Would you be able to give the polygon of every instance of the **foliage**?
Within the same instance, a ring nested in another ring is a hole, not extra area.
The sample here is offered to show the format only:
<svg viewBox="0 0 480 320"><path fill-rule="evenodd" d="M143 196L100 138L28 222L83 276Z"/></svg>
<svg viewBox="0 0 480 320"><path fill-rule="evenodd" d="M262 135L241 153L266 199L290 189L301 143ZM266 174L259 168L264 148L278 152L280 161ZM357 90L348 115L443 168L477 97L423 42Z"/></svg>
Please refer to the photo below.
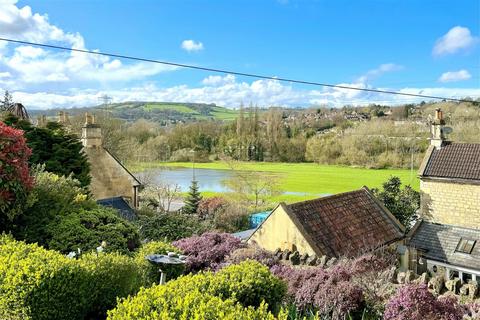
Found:
<svg viewBox="0 0 480 320"><path fill-rule="evenodd" d="M271 252L259 247L254 245L255 246L250 246L245 248L241 248L237 249L227 256L225 260L226 264L237 264L243 261L248 260L255 260L268 267L272 267L279 264L280 260Z"/></svg>
<svg viewBox="0 0 480 320"><path fill-rule="evenodd" d="M83 146L76 135L67 132L65 128L60 124L55 122L50 122L44 127L35 127L27 121L22 121L12 115L5 117L5 122L24 131L28 146L32 149L32 155L29 160L30 165L44 164L47 171L63 176L69 176L70 174L81 183L82 187L90 185L90 166L87 157L82 150Z"/></svg>
<svg viewBox="0 0 480 320"><path fill-rule="evenodd" d="M410 320L427 319L450 320L460 320L463 316L463 310L458 304L455 297L437 298L431 293L430 293L425 285L408 284L400 288L397 292L388 302L385 309L384 318L386 320Z"/></svg>
<svg viewBox="0 0 480 320"><path fill-rule="evenodd" d="M219 208L215 214L212 218L215 230L225 232L231 233L245 230L250 228L249 215L247 209L238 203L230 203L226 205Z"/></svg>
<svg viewBox="0 0 480 320"><path fill-rule="evenodd" d="M28 160L31 154L31 150L27 147L25 139L21 130L17 130L0 122L0 227L0 231L18 215L21 213L27 198L27 194L33 185L33 180L29 173Z"/></svg>
<svg viewBox="0 0 480 320"><path fill-rule="evenodd" d="M69 259L57 252L44 249L36 245L15 241L7 236L0 236L0 319L46 319L84 319L87 315L94 316L104 314L106 310L113 306L117 297L124 297L137 291L140 284L140 275L133 259L116 254L86 255L79 260Z"/></svg>
<svg viewBox="0 0 480 320"><path fill-rule="evenodd" d="M169 252L181 253L179 249L168 243L156 241L152 241L144 244L136 251L135 255L135 259L138 266L141 266L142 272L143 281L143 285L147 287L159 282L159 278L160 274L157 266L150 263L145 257L152 254L162 254L166 255ZM176 278L182 274L184 270L184 265L173 265L162 268L162 270L166 275L167 282L168 281Z"/></svg>
<svg viewBox="0 0 480 320"><path fill-rule="evenodd" d="M417 218L416 213L420 206L420 193L414 190L411 186L407 185L402 189L401 186L402 184L400 178L393 176L390 179L383 183L383 190L381 191L377 189L372 189L372 191L378 199L384 203L384 204L397 219L408 229L411 227Z"/></svg>
<svg viewBox="0 0 480 320"><path fill-rule="evenodd" d="M189 237L200 234L210 229L209 221L202 220L195 215L189 215L181 213L161 213L151 212L147 209L142 209L137 220L133 222L138 226L139 232L142 239L158 241L173 241Z"/></svg>
<svg viewBox="0 0 480 320"><path fill-rule="evenodd" d="M46 245L51 237L48 233L48 225L55 219L78 208L90 208L96 205L89 199L84 188L81 187L79 182L70 176L61 176L48 172L44 171L44 166L37 166L32 170L35 181L35 185L29 196L31 203L15 221L15 226L12 231L16 238L22 239L28 242L36 242L42 245Z"/></svg>
<svg viewBox="0 0 480 320"><path fill-rule="evenodd" d="M244 306L253 306L258 307L262 302L266 302L271 310L278 311L280 306L281 301L286 292L286 284L276 277L271 274L267 267L256 261L250 260L246 261L226 267L216 273L214 280L209 287L210 291L221 297L233 297Z"/></svg>
<svg viewBox="0 0 480 320"><path fill-rule="evenodd" d="M202 197L199 191L198 182L194 179L191 184L190 189L187 196L185 200L185 205L182 209L183 212L187 214L196 214Z"/></svg>
<svg viewBox="0 0 480 320"><path fill-rule="evenodd" d="M114 210L98 206L97 208L88 210L82 209L71 212L63 216L57 216L48 226L48 231L52 238L48 242L48 247L65 253L75 251L79 248L83 251L87 251L95 249L104 241L106 242L105 252L118 252L127 253L139 246L139 236L135 227L129 222L117 216Z"/></svg>
<svg viewBox="0 0 480 320"><path fill-rule="evenodd" d="M227 205L227 201L222 197L215 196L217 197L203 198L202 198L200 202L198 207L197 214L202 217L210 217L215 216L215 214L225 206Z"/></svg>
<svg viewBox="0 0 480 320"><path fill-rule="evenodd" d="M167 319L256 319L274 319L273 315L267 311L267 305L262 301L269 301L276 303L281 300L284 290L284 284L279 280L271 275L266 267L254 262L247 261L240 265L227 267L216 274L206 273L184 276L163 286L154 286L150 288L141 290L135 297L130 297L120 302L115 309L109 312L109 319L150 319L154 318ZM259 306L255 310L252 306Z"/></svg>
<svg viewBox="0 0 480 320"><path fill-rule="evenodd" d="M225 257L235 250L244 246L239 239L227 233L217 233L211 232L209 233L205 233L200 236L194 236L173 242L173 245L179 248L187 257L187 270L189 271L196 272L202 270L214 269L224 262Z"/></svg>
<svg viewBox="0 0 480 320"><path fill-rule="evenodd" d="M90 301L88 315L94 317L105 318L106 312L116 305L117 298L125 297L136 293L142 285L142 273L144 272L143 265L139 265L135 260L127 256L116 253L104 253L100 254L90 253L81 256L81 258L78 262L84 272L88 274L91 287L89 291L85 293Z"/></svg>

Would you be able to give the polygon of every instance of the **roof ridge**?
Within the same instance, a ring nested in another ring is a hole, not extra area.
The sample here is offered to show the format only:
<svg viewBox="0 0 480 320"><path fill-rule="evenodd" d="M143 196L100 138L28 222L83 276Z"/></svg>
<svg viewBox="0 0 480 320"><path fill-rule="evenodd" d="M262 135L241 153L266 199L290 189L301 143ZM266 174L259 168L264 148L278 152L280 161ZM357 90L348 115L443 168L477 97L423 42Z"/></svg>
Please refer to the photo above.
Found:
<svg viewBox="0 0 480 320"><path fill-rule="evenodd" d="M366 191L364 188L366 187L362 187L362 188L354 190L341 193L339 193L327 196L320 197L312 199L306 200L301 201L286 205L286 206L290 208L291 206L301 204L309 203L313 203L318 201L322 201L337 198L345 195L354 193L362 191Z"/></svg>

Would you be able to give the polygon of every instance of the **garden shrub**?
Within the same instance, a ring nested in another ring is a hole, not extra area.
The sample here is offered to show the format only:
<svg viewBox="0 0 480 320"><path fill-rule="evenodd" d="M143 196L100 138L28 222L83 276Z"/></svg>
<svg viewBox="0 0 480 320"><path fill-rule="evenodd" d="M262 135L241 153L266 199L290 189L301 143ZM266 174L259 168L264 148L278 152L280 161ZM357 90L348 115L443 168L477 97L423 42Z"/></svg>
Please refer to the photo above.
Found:
<svg viewBox="0 0 480 320"><path fill-rule="evenodd" d="M34 244L27 244L10 239L3 235L0 239L0 319L83 319L89 308L90 294L90 283L88 275L75 260L71 260L54 251L46 250Z"/></svg>
<svg viewBox="0 0 480 320"><path fill-rule="evenodd" d="M5 230L5 226L13 220L17 215L21 213L26 201L28 192L31 188L33 184L33 180L29 173L28 160L31 154L31 150L27 147L25 139L21 130L17 130L0 122L0 231Z"/></svg>
<svg viewBox="0 0 480 320"><path fill-rule="evenodd" d="M35 319L44 320L83 319L87 317L100 317L105 315L106 311L115 305L117 297L124 297L137 292L141 284L141 273L133 259L119 254L90 254L84 255L78 260L70 259L53 250L47 250L35 244L28 244L16 241L8 236L0 236L0 319Z"/></svg>
<svg viewBox="0 0 480 320"><path fill-rule="evenodd" d="M253 306L258 307L262 301L266 302L271 310L278 311L282 300L286 292L287 286L282 280L271 274L268 268L256 261L248 260L236 265L232 265L224 268L215 274L214 280L210 287L209 291L218 296L227 298L232 297L245 306Z"/></svg>
<svg viewBox="0 0 480 320"><path fill-rule="evenodd" d="M144 244L139 248L135 254L135 260L137 264L142 271L142 279L144 286L149 286L159 282L160 273L159 272L158 267L146 260L146 256L153 254L167 254L168 252L172 252L181 253L179 249L168 243L156 241L152 241ZM167 281L175 279L183 273L185 266L183 265L174 265L165 267L161 270L166 274Z"/></svg>
<svg viewBox="0 0 480 320"><path fill-rule="evenodd" d="M274 307L282 300L285 289L284 284L270 273L266 267L252 261L246 261L239 265L226 267L216 274L209 272L183 276L162 286L155 285L150 288L141 290L136 296L127 298L120 302L115 309L109 312L109 320L120 319L210 319L274 319L273 315L267 311L267 306L264 301L271 302Z"/></svg>
<svg viewBox="0 0 480 320"><path fill-rule="evenodd" d="M97 208L89 210L82 209L69 213L64 216L58 216L54 221L49 224L48 230L51 235L51 238L48 243L48 247L65 253L75 251L79 248L83 251L95 250L104 240L106 243L105 252L111 252L115 251L124 253L128 253L138 247L140 243L138 233L135 227L127 221L117 216L114 210L98 206Z"/></svg>
<svg viewBox="0 0 480 320"><path fill-rule="evenodd" d="M179 240L174 242L173 245L181 249L184 254L187 255L187 270L194 272L218 268L224 261L225 257L235 250L244 246L241 242L241 240L227 233L219 233L211 232L209 233L205 233L200 236L195 236Z"/></svg>
<svg viewBox="0 0 480 320"><path fill-rule="evenodd" d="M29 197L32 203L30 207L24 210L22 215L17 218L15 222L16 228L12 231L17 239L25 240L25 241L46 246L51 237L48 233L47 225L55 219L79 208L91 208L97 206L94 202L88 198L85 189L81 187L79 182L71 177L59 176L53 173L44 171L44 166L38 166L32 169L35 181L35 185L30 193Z"/></svg>
<svg viewBox="0 0 480 320"><path fill-rule="evenodd" d="M105 318L106 312L115 306L118 297L126 297L137 292L143 284L143 273L142 266L138 266L136 262L133 258L117 253L98 254L94 253L90 253L81 256L78 262L82 268L87 274L90 282L90 301L89 316L97 318Z"/></svg>
<svg viewBox="0 0 480 320"><path fill-rule="evenodd" d="M397 293L389 300L385 308L384 320L410 320L425 319L448 320L462 320L465 311L458 303L454 296L437 298L427 289L426 285L408 284L398 289Z"/></svg>
<svg viewBox="0 0 480 320"><path fill-rule="evenodd" d="M135 223L139 228L141 237L150 241L175 241L184 238L203 233L209 229L208 221L200 219L195 215L188 215L180 213L163 213L149 212L149 215L139 215L139 219ZM145 213L146 209L142 209L141 213Z"/></svg>

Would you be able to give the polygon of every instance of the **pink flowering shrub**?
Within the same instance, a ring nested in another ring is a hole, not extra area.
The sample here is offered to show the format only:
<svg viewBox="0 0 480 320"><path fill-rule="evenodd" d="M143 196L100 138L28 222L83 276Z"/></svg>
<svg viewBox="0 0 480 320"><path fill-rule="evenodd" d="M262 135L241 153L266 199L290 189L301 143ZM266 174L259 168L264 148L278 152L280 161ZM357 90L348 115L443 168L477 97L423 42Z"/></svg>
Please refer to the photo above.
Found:
<svg viewBox="0 0 480 320"><path fill-rule="evenodd" d="M271 268L272 273L287 282L288 288L287 294L301 312L305 313L318 312L322 315L335 319L342 319L351 312L359 309L362 305L363 301L362 290L350 282L351 275L348 269L341 265L335 266L328 269L316 268L296 268L278 265Z"/></svg>
<svg viewBox="0 0 480 320"><path fill-rule="evenodd" d="M172 243L176 247L180 249L184 254L188 256L187 261L187 271L196 272L203 270L213 270L217 269L219 265L223 264L226 257L235 250L244 246L238 238L226 233L222 233L208 232L210 233L205 233L200 236L194 236L187 238L181 239Z"/></svg>
<svg viewBox="0 0 480 320"><path fill-rule="evenodd" d="M452 296L437 298L431 293L427 289L426 285L409 284L401 287L393 297L387 303L384 314L384 320L435 320L461 320L464 313L463 307L459 305L455 297Z"/></svg>

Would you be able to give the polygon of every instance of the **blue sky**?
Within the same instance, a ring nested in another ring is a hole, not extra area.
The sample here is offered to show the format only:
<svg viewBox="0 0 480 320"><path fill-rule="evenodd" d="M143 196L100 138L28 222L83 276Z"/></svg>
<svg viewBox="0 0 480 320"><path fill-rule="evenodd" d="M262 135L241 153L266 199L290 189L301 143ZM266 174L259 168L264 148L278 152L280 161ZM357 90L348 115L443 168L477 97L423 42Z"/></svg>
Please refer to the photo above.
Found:
<svg viewBox="0 0 480 320"><path fill-rule="evenodd" d="M143 57L253 73L369 88L376 88L455 97L480 97L480 5L478 1L411 0L341 1L298 1L292 0L228 1L27 1L0 0L0 34L5 37ZM0 44L0 88L12 90L17 98L37 108L64 107L97 104L98 96L105 93L113 97L114 101L147 100L206 102L235 107L241 104L304 106L319 104L339 105L378 102L394 104L412 101L408 98L296 85L188 70L182 70L131 62L80 56L22 46Z"/></svg>

